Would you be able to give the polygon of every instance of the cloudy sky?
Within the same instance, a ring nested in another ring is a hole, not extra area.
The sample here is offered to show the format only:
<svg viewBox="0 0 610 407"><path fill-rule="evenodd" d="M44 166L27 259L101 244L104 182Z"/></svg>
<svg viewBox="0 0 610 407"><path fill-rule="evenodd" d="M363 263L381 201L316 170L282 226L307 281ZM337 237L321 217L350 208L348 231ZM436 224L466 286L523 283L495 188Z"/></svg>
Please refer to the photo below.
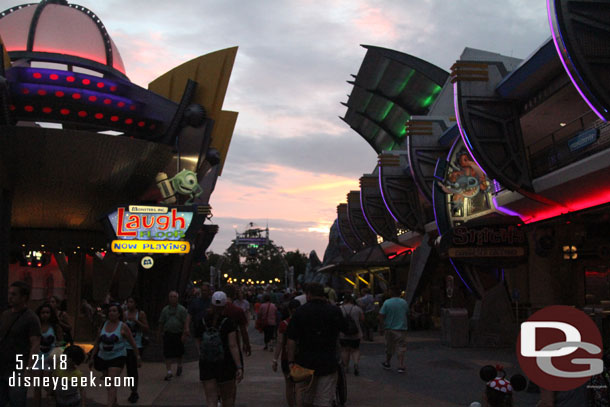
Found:
<svg viewBox="0 0 610 407"><path fill-rule="evenodd" d="M345 102L352 88L346 82L359 68L366 51L359 44L382 46L412 54L448 70L466 46L525 58L549 36L544 0L350 0L346 1L324 0L187 0L74 0L99 15L119 49L131 81L143 86L175 66L200 55L233 46L240 46L223 109L237 111L239 115L224 171L211 200L215 222L222 227L210 249L220 253L228 247L236 229L243 230L250 220L262 226L268 223L273 241L287 249L316 250L321 257L327 244L328 230L336 215L336 205L344 200L349 189L358 189L358 178L374 168L377 156L367 143L338 118L347 110L339 102ZM19 2L0 0L7 8Z"/></svg>

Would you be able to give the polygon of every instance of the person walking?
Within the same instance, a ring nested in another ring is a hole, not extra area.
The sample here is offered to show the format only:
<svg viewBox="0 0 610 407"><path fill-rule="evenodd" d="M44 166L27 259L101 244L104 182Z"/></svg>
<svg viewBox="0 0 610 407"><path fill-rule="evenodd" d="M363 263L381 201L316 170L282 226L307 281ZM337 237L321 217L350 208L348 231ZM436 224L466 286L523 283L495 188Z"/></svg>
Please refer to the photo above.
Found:
<svg viewBox="0 0 610 407"><path fill-rule="evenodd" d="M237 327L234 321L225 315L225 308L227 304L227 296L223 291L218 291L213 294L211 301L212 305L201 321L194 321L193 332L200 350L199 363L199 371L200 379L203 383L207 406L216 406L219 396L223 407L231 407L235 406L236 384L243 379L243 368L241 364L239 350L237 342Z"/></svg>
<svg viewBox="0 0 610 407"><path fill-rule="evenodd" d="M271 297L268 293L263 296L263 302L258 311L257 324L258 327L262 328L264 335L264 350L268 350L272 345L271 343L275 337L277 325L277 306L271 302Z"/></svg>
<svg viewBox="0 0 610 407"><path fill-rule="evenodd" d="M163 380L170 381L173 376L172 367L173 362L177 364L176 373L177 377L181 376L183 368L182 365L182 360L184 353L184 342L189 331L188 322L188 313L185 307L178 303L179 295L176 291L171 291L168 295L168 304L162 309L159 321L159 325L158 340L163 332L163 354L165 361L167 372Z"/></svg>
<svg viewBox="0 0 610 407"><path fill-rule="evenodd" d="M192 298L188 306L188 311L184 342L186 341L186 336L190 335L194 321L201 320L209 308L211 303L211 289L209 283L203 283L201 287L194 289L194 298Z"/></svg>
<svg viewBox="0 0 610 407"><path fill-rule="evenodd" d="M73 340L71 318L66 311L66 304L67 304L65 300L61 300L56 296L51 296L48 301L56 315L63 333L63 339L67 344L73 345Z"/></svg>
<svg viewBox="0 0 610 407"><path fill-rule="evenodd" d="M0 371L0 407L5 407L9 405L15 407L25 407L27 399L27 387L21 386L9 386L9 379L15 371L20 371L30 369L33 363L32 355L38 354L40 347L41 330L39 320L34 312L27 308L30 292L30 288L25 282L17 281L11 284L8 291L8 302L9 308L0 315Z"/></svg>
<svg viewBox="0 0 610 407"><path fill-rule="evenodd" d="M387 370L391 369L391 357L396 354L399 362L398 373L405 373L405 367L406 339L408 325L407 321L409 308L407 302L403 299L399 297L400 291L398 287L392 286L389 291L390 298L384 302L379 312L380 334L385 335L386 349L386 360L381 364Z"/></svg>
<svg viewBox="0 0 610 407"><path fill-rule="evenodd" d="M41 327L41 335L39 357L37 365L32 373L41 377L50 376L52 370L53 364L51 360L51 354L62 340L62 334L58 319L56 314L49 303L43 303L36 311ZM34 389L34 403L37 407L42 405L42 387L37 385ZM47 388L47 394L50 392Z"/></svg>
<svg viewBox="0 0 610 407"><path fill-rule="evenodd" d="M288 304L287 308L289 314L288 318L284 320L279 324L278 331L278 345L275 349L274 356L272 363L272 370L277 373L278 363L278 359L281 359L281 368L285 381L285 393L287 402L289 407L295 407L296 405L295 383L290 376L290 370L288 365L287 346L287 332L290 320L297 308L301 306L300 302L293 298Z"/></svg>
<svg viewBox="0 0 610 407"><path fill-rule="evenodd" d="M357 302L364 314L364 322L362 325L363 339L367 341L373 341L373 333L377 324L377 314L375 308L375 301L368 288L364 287L361 291L362 296L358 300Z"/></svg>
<svg viewBox="0 0 610 407"><path fill-rule="evenodd" d="M130 344L135 354L137 361L137 367L141 367L141 360L138 349L131 332L127 325L121 321L122 317L122 312L121 305L117 303L112 303L108 306L107 315L107 319L99 333L92 352L94 356L89 363L90 368L95 365L96 370L101 370L104 376L109 378L110 385L107 389L107 407L114 407L117 403L117 389L114 378L121 376L123 367L125 366L127 355L127 344Z"/></svg>
<svg viewBox="0 0 610 407"><path fill-rule="evenodd" d="M247 320L250 320L251 311L251 307L249 302L245 297L243 288L241 289L237 288L237 299L233 300L233 304L239 307L243 310L246 315Z"/></svg>
<svg viewBox="0 0 610 407"><path fill-rule="evenodd" d="M295 364L305 368L314 370L314 374L310 382L305 381L296 384L296 404L300 407L329 407L333 405L336 393L338 364L338 339L340 331L345 332L346 328L345 320L338 306L330 305L325 295L323 286L318 283L312 283L307 286L307 302L296 310L291 318L287 332L287 346L288 366L291 367Z"/></svg>
<svg viewBox="0 0 610 407"><path fill-rule="evenodd" d="M359 348L362 337L362 330L361 326L364 321L364 314L361 308L355 304L355 299L351 293L345 295L343 304L340 307L347 324L346 332L340 334L341 357L346 373L349 371L350 358L354 363L354 375L359 376L359 368L360 352Z"/></svg>
<svg viewBox="0 0 610 407"><path fill-rule="evenodd" d="M138 309L137 301L133 296L127 297L127 309L124 313L124 318L134 338L139 354L142 355L143 347L143 337L145 333L149 332L149 326L145 312ZM137 359L135 351L129 343L127 345L127 355L126 364L127 376L134 378L134 385L131 389L131 393L128 399L129 403L135 403L139 400L138 387L139 377Z"/></svg>

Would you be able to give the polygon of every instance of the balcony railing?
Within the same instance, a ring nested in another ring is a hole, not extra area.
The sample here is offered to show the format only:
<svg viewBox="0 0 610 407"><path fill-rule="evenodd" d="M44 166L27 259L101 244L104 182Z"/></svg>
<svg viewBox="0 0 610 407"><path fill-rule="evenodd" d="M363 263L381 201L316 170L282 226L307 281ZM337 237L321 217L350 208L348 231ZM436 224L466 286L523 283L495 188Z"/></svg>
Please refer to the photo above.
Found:
<svg viewBox="0 0 610 407"><path fill-rule="evenodd" d="M599 120L590 120L593 113L589 112L583 116L569 123L533 144L527 147L528 151L531 176L534 179L585 158L595 153L610 147L610 123Z"/></svg>

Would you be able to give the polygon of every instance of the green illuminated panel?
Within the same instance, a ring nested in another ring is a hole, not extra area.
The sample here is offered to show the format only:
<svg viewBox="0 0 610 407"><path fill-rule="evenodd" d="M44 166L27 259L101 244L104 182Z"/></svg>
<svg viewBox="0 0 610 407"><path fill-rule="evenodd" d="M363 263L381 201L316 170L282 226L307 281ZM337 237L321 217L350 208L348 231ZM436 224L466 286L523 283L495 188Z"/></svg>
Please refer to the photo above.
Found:
<svg viewBox="0 0 610 407"><path fill-rule="evenodd" d="M422 107L427 107L431 105L432 103L436 98L441 89L441 86L435 84L431 94L421 102Z"/></svg>
<svg viewBox="0 0 610 407"><path fill-rule="evenodd" d="M398 95L402 93L410 80L415 73L415 71L416 70L412 69L411 70L401 85L400 85L396 94Z"/></svg>
<svg viewBox="0 0 610 407"><path fill-rule="evenodd" d="M385 120L388 115L394 106L394 103L389 101L387 104L385 109L381 116L380 122L381 121Z"/></svg>

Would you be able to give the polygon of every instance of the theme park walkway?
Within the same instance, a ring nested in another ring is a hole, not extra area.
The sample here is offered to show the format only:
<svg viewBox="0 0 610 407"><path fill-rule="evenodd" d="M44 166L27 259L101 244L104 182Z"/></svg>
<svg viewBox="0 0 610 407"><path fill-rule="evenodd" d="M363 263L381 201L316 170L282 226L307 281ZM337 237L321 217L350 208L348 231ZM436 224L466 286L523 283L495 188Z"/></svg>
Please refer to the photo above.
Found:
<svg viewBox="0 0 610 407"><path fill-rule="evenodd" d="M348 407L380 407L429 406L442 407L467 406L473 401L480 401L485 386L479 378L479 368L487 364L502 364L510 376L516 372L514 354L511 349L453 349L440 344L440 331L415 331L409 333L407 357L407 372L399 375L395 369L386 371L380 366L384 353L382 338L377 336L374 342L364 342L361 347L362 355L360 366L360 376L355 377L350 369L348 376ZM198 366L196 361L186 362L183 375L168 382L163 381L165 370L164 364L157 362L145 362L140 370L140 401L134 405L178 407L205 405L203 389L198 379ZM238 386L236 407L285 406L282 375L271 370L272 353L262 349L262 336L254 330L251 334L253 345L253 355L245 360L245 379ZM515 394L515 406L534 407L539 397L535 394L523 392ZM101 406L105 401L105 389L88 389L88 406ZM131 405L126 401L130 391L123 387L119 392L119 405L124 406ZM154 347L146 351L157 351Z"/></svg>

